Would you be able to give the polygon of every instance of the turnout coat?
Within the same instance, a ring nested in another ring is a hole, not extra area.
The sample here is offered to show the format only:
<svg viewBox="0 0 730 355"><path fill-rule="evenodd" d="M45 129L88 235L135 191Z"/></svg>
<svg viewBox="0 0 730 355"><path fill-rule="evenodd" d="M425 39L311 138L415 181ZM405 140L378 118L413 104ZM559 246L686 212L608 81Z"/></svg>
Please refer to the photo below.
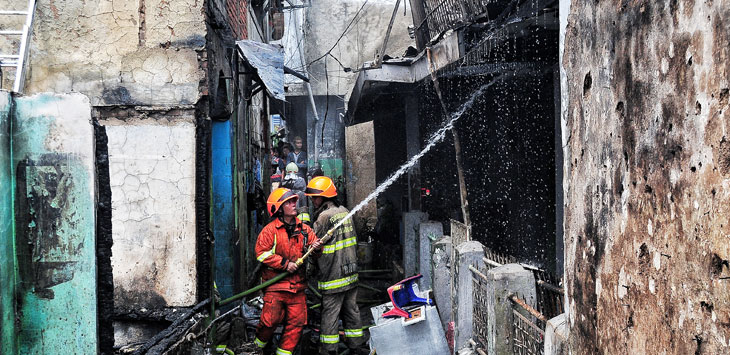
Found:
<svg viewBox="0 0 730 355"><path fill-rule="evenodd" d="M334 231L332 238L322 248L316 262L318 271L317 272L318 288L322 294L329 294L341 292L357 287L358 278L357 267L357 236L350 218ZM349 212L344 206L337 206L331 201L327 201L315 211L313 228L316 234L322 236L344 218Z"/></svg>

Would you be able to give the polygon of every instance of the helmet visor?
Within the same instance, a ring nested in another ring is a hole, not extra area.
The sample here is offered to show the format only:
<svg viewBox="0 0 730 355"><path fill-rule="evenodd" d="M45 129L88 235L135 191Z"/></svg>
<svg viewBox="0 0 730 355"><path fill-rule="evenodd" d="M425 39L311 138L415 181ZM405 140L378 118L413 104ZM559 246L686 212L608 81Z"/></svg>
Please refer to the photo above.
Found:
<svg viewBox="0 0 730 355"><path fill-rule="evenodd" d="M296 198L298 198L298 195L294 192L290 190L289 190L281 196L278 200L278 202L282 202L287 200L291 198L292 196Z"/></svg>
<svg viewBox="0 0 730 355"><path fill-rule="evenodd" d="M305 192L306 195L318 195L324 192L323 190L307 187L304 192Z"/></svg>

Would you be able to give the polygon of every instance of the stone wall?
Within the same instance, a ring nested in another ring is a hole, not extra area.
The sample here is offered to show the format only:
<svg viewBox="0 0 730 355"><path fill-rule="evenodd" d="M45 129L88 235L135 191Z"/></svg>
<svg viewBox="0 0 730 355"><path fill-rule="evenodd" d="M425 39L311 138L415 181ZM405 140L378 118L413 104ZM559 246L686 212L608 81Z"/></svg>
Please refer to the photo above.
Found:
<svg viewBox="0 0 730 355"><path fill-rule="evenodd" d="M730 85L730 7L723 1L655 1L623 1L607 2L572 2L564 27L562 101L565 203L565 272L572 353L647 353L712 354L727 353L730 339L730 269L730 155L728 107L728 89ZM561 9L569 8L562 0Z"/></svg>

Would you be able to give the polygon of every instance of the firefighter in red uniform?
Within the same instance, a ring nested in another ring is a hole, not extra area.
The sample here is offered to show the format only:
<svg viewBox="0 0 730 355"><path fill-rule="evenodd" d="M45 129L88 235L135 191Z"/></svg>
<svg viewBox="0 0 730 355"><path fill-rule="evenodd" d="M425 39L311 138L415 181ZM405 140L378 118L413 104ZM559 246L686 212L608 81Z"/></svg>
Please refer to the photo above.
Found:
<svg viewBox="0 0 730 355"><path fill-rule="evenodd" d="M267 201L267 209L274 220L264 227L258 237L255 248L255 252L258 261L263 263L262 281L266 281L287 270L291 274L264 289L264 304L256 334L255 343L261 352L271 339L277 326L283 322L284 328L281 340L276 351L276 355L291 355L297 345L307 318L306 301L304 291L307 287L303 268L299 268L296 262L310 247L317 249L321 243L310 227L304 224L297 217L296 203L298 198L297 194L285 188L278 188L272 192Z"/></svg>

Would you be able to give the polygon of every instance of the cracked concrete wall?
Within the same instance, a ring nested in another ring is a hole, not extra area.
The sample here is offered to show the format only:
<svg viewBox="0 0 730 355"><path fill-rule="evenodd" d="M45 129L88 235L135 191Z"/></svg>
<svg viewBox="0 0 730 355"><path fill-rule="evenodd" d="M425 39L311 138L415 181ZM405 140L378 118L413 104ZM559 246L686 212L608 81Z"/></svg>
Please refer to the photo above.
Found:
<svg viewBox="0 0 730 355"><path fill-rule="evenodd" d="M302 29L297 39L295 16L285 15L285 33L281 43L285 46L285 64L300 71L299 49L303 51L305 63L309 63L328 52L353 19L352 25L331 52L338 60L328 56L314 63L308 68L310 74L314 79L311 84L314 95L348 95L358 74L351 72L344 72L337 60L344 66L354 69L360 68L364 62L374 60L376 52L380 50L393 12L395 2L391 0L369 0L355 19L355 13L363 6L364 0L322 0L311 2L312 7L297 11L305 11L302 23L302 16L297 20ZM395 20L385 53L393 57L401 57L409 45L415 46L415 41L409 37L407 26L412 25L409 1L402 1ZM301 82L288 76L287 80L291 80L289 91L289 95L306 95L306 89ZM325 78L325 60L329 79ZM404 16L404 6L408 7Z"/></svg>
<svg viewBox="0 0 730 355"><path fill-rule="evenodd" d="M115 289L114 294L115 308L157 308L169 306L191 306L196 302L195 179L195 137L194 114L190 111L175 118L142 120L134 118L123 121L116 119L103 120L108 135L109 164L112 195L112 219L113 231L112 264Z"/></svg>
<svg viewBox="0 0 730 355"><path fill-rule="evenodd" d="M565 202L565 275L570 332L570 347L573 353L636 353L717 354L730 352L730 163L728 91L730 87L730 8L726 1L696 1L688 0L660 2L623 0L612 2L592 2L572 1L564 26L562 108Z"/></svg>
<svg viewBox="0 0 730 355"><path fill-rule="evenodd" d="M114 245L113 268L115 288L115 306L123 308L192 305L196 301L194 172L195 130L192 108L207 92L206 57L204 51L206 43L205 2L196 0L141 0L135 1L103 0L90 2L38 0L31 40L25 92L81 92L88 96L93 106L140 106L139 112L129 117L102 121L108 126L111 184L113 189L112 216ZM165 112L168 117L143 121L145 108L188 107L182 119L172 109ZM24 6L8 0L1 0L0 9L20 9ZM0 24L9 27L23 23L16 18Z"/></svg>
<svg viewBox="0 0 730 355"><path fill-rule="evenodd" d="M70 1L38 0L26 74L26 93L48 92L80 92L88 95L93 106L135 104L162 105L195 104L201 96L200 82L204 83L205 73L199 66L199 53L205 45L204 1L192 0L148 0L132 1L126 0ZM0 9L23 8L26 2L1 0ZM3 16L0 26L16 28L24 21ZM8 52L8 42L0 43L3 51ZM14 76L13 70L4 72L9 80Z"/></svg>

